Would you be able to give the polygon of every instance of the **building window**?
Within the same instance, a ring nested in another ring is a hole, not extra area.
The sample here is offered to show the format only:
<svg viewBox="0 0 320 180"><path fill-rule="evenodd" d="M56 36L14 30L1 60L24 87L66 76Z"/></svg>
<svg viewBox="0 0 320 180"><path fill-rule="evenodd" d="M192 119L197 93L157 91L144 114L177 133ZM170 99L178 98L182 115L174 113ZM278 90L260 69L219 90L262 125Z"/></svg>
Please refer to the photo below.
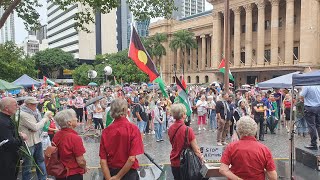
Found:
<svg viewBox="0 0 320 180"><path fill-rule="evenodd" d="M189 75L187 78L187 83L191 83L191 77Z"/></svg>
<svg viewBox="0 0 320 180"><path fill-rule="evenodd" d="M234 26L231 30L231 35L234 35Z"/></svg>
<svg viewBox="0 0 320 180"><path fill-rule="evenodd" d="M297 17L298 16L294 15L294 24L298 23L297 22Z"/></svg>
<svg viewBox="0 0 320 180"><path fill-rule="evenodd" d="M298 47L294 47L293 50L294 55L293 58L294 60L298 60L299 58L298 59L299 55L299 48Z"/></svg>
<svg viewBox="0 0 320 180"><path fill-rule="evenodd" d="M279 27L282 27L283 21L283 19L281 18L279 18L279 25L278 23Z"/></svg>
<svg viewBox="0 0 320 180"><path fill-rule="evenodd" d="M175 83L175 79L176 80L174 76L172 78L172 82Z"/></svg>
<svg viewBox="0 0 320 180"><path fill-rule="evenodd" d="M205 76L205 83L208 83L209 81L209 77L207 76Z"/></svg>
<svg viewBox="0 0 320 180"><path fill-rule="evenodd" d="M241 63L245 63L245 52L241 52Z"/></svg>
<svg viewBox="0 0 320 180"><path fill-rule="evenodd" d="M267 20L265 22L265 30L271 29L270 28L270 22L271 21Z"/></svg>
<svg viewBox="0 0 320 180"><path fill-rule="evenodd" d="M257 32L257 23L253 23L252 26L252 30L253 32Z"/></svg>
<svg viewBox="0 0 320 180"><path fill-rule="evenodd" d="M270 62L271 56L271 50L269 49L270 50L265 50L264 58L265 56L265 62Z"/></svg>
<svg viewBox="0 0 320 180"><path fill-rule="evenodd" d="M196 83L199 84L199 76L196 76Z"/></svg>
<svg viewBox="0 0 320 180"><path fill-rule="evenodd" d="M245 33L246 30L246 26L244 25L242 25L241 30L242 33Z"/></svg>

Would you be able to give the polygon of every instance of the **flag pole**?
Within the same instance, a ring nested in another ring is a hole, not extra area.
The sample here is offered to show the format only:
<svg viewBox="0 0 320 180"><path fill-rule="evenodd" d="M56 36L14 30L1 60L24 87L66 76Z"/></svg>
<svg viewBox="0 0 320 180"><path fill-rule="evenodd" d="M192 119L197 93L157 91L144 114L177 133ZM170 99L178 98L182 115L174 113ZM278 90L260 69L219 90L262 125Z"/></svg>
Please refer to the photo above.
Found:
<svg viewBox="0 0 320 180"><path fill-rule="evenodd" d="M225 91L228 92L229 92L229 69L230 51L230 40L229 42L230 36L230 13L229 4L229 0L225 0L225 5L224 3L225 8L224 13L224 50L225 68L224 79L224 83Z"/></svg>

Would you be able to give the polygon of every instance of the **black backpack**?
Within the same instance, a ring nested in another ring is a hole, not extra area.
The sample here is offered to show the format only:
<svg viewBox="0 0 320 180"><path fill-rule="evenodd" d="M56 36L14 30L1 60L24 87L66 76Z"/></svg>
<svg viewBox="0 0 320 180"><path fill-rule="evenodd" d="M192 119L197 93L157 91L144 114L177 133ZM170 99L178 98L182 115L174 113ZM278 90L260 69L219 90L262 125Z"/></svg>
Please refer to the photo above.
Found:
<svg viewBox="0 0 320 180"><path fill-rule="evenodd" d="M202 174L200 173L202 166L201 160L196 155L193 150L190 146L189 143L188 134L188 130L189 128L187 127L185 136L184 147L180 155L180 171L181 179L184 180L201 180L202 178Z"/></svg>

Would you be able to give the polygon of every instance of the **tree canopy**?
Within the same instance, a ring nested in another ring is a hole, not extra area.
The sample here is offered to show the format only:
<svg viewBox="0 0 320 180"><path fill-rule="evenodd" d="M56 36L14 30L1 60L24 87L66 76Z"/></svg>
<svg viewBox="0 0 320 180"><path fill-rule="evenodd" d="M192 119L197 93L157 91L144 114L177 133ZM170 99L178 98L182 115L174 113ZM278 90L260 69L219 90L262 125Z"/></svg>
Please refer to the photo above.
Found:
<svg viewBox="0 0 320 180"><path fill-rule="evenodd" d="M50 78L57 78L58 75L60 70L67 69L72 68L70 67L75 67L78 63L74 58L72 54L56 48L52 48L54 49L48 49L41 51L37 52L32 58L33 58L36 64L36 68L40 70L42 74L49 77Z"/></svg>
<svg viewBox="0 0 320 180"><path fill-rule="evenodd" d="M10 42L6 42L5 44L1 44L0 47L0 79L2 79L11 82L15 80L24 74L26 74L30 76L31 77L35 78L37 74L37 70L35 68L35 64L34 60L30 58L31 57L25 55L23 49L16 46L14 43Z"/></svg>
<svg viewBox="0 0 320 180"><path fill-rule="evenodd" d="M108 80L113 84L114 76L119 83L122 77L123 82L129 82L127 83L135 82L139 83L140 82L148 82L148 76L140 70L137 67L132 60L128 58L128 50L124 50L117 53L101 55L97 56L93 66L86 65L86 64L82 65L75 69L72 76L76 84L81 85L87 85L90 81L87 74L90 69L97 71L97 77L93 81L99 84L105 83L104 69L108 64L112 69L112 75L108 76Z"/></svg>
<svg viewBox="0 0 320 180"><path fill-rule="evenodd" d="M108 13L113 9L121 6L120 1L118 0L51 0L47 1L59 6L63 10L68 10L69 5L79 4L81 3L85 8L81 11L77 13L74 18L77 22L76 25L76 29L88 31L85 24L94 23L95 12L100 12L104 14ZM39 0L0 0L0 6L5 10L0 19L0 29L2 27L12 12L16 11L19 17L23 19L27 28L29 29L39 27L39 18L40 16L37 10L40 6L43 8ZM133 14L136 20L143 20L149 18L164 17L169 18L175 8L174 5L174 0L164 0L160 1L158 0L126 0L130 10Z"/></svg>

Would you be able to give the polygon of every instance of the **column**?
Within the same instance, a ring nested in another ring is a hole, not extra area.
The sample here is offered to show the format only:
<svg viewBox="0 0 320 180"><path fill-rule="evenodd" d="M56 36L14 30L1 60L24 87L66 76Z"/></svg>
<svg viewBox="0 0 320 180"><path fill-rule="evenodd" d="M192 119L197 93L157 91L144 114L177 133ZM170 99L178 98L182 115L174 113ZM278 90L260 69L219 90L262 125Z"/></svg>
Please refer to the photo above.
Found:
<svg viewBox="0 0 320 180"><path fill-rule="evenodd" d="M257 62L258 66L262 66L264 65L264 61L265 57L264 58L265 42L265 4L264 0L260 0L257 2L258 12L258 22L257 43Z"/></svg>
<svg viewBox="0 0 320 180"><path fill-rule="evenodd" d="M201 53L201 57L202 65L201 69L206 69L206 37L205 35L201 35L200 37L202 41L201 49L202 49Z"/></svg>
<svg viewBox="0 0 320 180"><path fill-rule="evenodd" d="M199 35L198 37L200 38L197 38L197 42L196 40L198 47L197 48L198 52L197 56L198 64L197 70L201 70L202 68L202 58L201 53L202 55L201 43L198 41L201 39Z"/></svg>
<svg viewBox="0 0 320 180"><path fill-rule="evenodd" d="M188 70L188 50L186 47L184 50L185 54L184 55L184 72L185 74Z"/></svg>
<svg viewBox="0 0 320 180"><path fill-rule="evenodd" d="M193 70L194 64L194 49L190 49L190 63L189 70Z"/></svg>
<svg viewBox="0 0 320 180"><path fill-rule="evenodd" d="M234 15L235 16L234 19L234 66L236 67L240 67L241 55L241 43L240 45L241 39L241 22L240 17L241 11L241 7L237 7L233 9Z"/></svg>
<svg viewBox="0 0 320 180"><path fill-rule="evenodd" d="M221 44L222 37L221 32L221 16L220 12L213 12L213 35L212 44L213 44L212 48L213 53L212 64L213 68L218 68L218 66L222 58L221 46L222 42Z"/></svg>
<svg viewBox="0 0 320 180"><path fill-rule="evenodd" d="M278 59L278 33L279 27L278 29L279 21L279 0L270 0L272 8L271 13L271 65L277 65L279 64Z"/></svg>
<svg viewBox="0 0 320 180"><path fill-rule="evenodd" d="M208 57L209 55L208 59L209 57L208 62L208 67L212 68L213 64L212 63L212 54L213 56L212 49L212 36L213 38L212 34L209 34L210 38L211 41L209 41L210 45L208 49Z"/></svg>
<svg viewBox="0 0 320 180"><path fill-rule="evenodd" d="M293 64L293 52L294 34L294 0L286 0L286 21L285 40L285 63L286 65L290 65Z"/></svg>
<svg viewBox="0 0 320 180"><path fill-rule="evenodd" d="M177 70L176 68L177 72L181 73L182 72L181 59L181 50L179 47L177 50L177 61L176 66Z"/></svg>
<svg viewBox="0 0 320 180"><path fill-rule="evenodd" d="M245 41L245 66L251 66L252 64L252 5L250 4L248 4L244 6L246 13L246 24Z"/></svg>

